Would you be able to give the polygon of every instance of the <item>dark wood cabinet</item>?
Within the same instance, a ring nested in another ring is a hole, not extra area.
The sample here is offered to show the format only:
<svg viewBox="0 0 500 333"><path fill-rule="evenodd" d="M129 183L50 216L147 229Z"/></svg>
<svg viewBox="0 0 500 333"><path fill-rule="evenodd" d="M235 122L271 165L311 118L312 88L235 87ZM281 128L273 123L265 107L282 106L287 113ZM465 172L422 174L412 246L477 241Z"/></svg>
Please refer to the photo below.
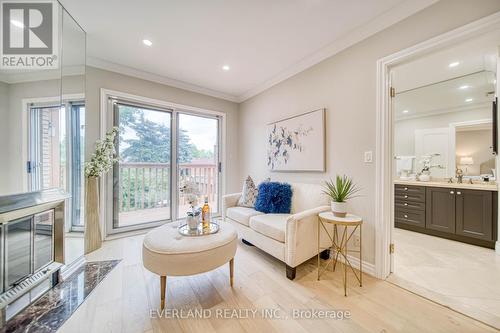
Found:
<svg viewBox="0 0 500 333"><path fill-rule="evenodd" d="M425 228L425 187L417 186L412 186L396 185L395 190L395 223L396 227L407 227L413 229Z"/></svg>
<svg viewBox="0 0 500 333"><path fill-rule="evenodd" d="M474 190L460 190L456 189L456 234L486 240L491 240L493 230L492 226L493 220L493 197L492 192L488 191Z"/></svg>
<svg viewBox="0 0 500 333"><path fill-rule="evenodd" d="M394 215L396 227L410 230L490 248L494 248L496 239L497 209L497 203L498 195L496 191L449 188L425 186L404 185L398 184L395 187Z"/></svg>
<svg viewBox="0 0 500 333"><path fill-rule="evenodd" d="M427 187L426 192L426 228L429 229L454 234L455 232L455 219L456 215L455 206L455 190L453 189L432 187Z"/></svg>

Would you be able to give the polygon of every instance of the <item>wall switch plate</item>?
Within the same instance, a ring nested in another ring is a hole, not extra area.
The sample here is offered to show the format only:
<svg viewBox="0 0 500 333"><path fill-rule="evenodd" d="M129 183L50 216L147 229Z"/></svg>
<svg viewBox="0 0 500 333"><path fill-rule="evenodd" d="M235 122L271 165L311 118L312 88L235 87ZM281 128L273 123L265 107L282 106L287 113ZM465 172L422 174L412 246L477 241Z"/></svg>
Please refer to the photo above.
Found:
<svg viewBox="0 0 500 333"><path fill-rule="evenodd" d="M373 155L372 151L368 151L364 152L364 162L367 163L372 163L373 161Z"/></svg>

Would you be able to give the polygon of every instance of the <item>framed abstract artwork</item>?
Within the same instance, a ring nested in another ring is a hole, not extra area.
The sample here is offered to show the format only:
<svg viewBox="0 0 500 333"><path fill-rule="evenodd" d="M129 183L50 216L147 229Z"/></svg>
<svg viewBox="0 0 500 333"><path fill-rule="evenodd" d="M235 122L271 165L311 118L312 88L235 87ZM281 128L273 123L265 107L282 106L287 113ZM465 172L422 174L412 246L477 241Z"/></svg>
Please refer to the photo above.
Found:
<svg viewBox="0 0 500 333"><path fill-rule="evenodd" d="M279 171L288 172L300 171L321 172L325 172L325 109L319 109L313 111L271 123L267 125L267 165L271 171Z"/></svg>

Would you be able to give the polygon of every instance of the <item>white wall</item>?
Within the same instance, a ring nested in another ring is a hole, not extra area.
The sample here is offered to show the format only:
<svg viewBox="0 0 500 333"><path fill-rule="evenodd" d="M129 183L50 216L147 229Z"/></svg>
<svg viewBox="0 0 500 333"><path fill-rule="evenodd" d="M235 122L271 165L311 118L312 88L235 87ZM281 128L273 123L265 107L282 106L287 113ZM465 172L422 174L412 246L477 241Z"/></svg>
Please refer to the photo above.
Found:
<svg viewBox="0 0 500 333"><path fill-rule="evenodd" d="M473 1L463 0L444 0L314 66L246 101L240 105L239 126L239 138L240 182L247 173L260 179L268 175L273 179L286 181L321 182L338 174L349 174L363 189L363 197L351 201L349 210L364 217L363 246L365 260L374 264L375 248L374 219L375 185L375 164L363 164L363 151L375 151L376 133L376 61L385 56L500 10L500 1L492 0ZM266 166L266 148L265 143L266 123L322 107L327 108L327 173L270 173Z"/></svg>
<svg viewBox="0 0 500 333"><path fill-rule="evenodd" d="M415 155L415 130L420 129L428 129L449 127L449 124L453 123L476 120L483 119L491 119L491 110L486 108L478 109L440 114L433 116L422 117L396 121L394 129L394 145L395 155Z"/></svg>
<svg viewBox="0 0 500 333"><path fill-rule="evenodd" d="M238 106L236 103L196 93L149 81L144 80L121 74L92 67L87 67L86 84L86 155L88 159L93 151L95 140L99 138L100 126L100 104L100 89L104 88L159 100L197 107L226 113L227 125L227 133L226 152L227 156L226 167L226 184L227 192L235 191L240 188L240 183L238 175L238 161L237 157L238 141L238 134L237 130L238 122Z"/></svg>

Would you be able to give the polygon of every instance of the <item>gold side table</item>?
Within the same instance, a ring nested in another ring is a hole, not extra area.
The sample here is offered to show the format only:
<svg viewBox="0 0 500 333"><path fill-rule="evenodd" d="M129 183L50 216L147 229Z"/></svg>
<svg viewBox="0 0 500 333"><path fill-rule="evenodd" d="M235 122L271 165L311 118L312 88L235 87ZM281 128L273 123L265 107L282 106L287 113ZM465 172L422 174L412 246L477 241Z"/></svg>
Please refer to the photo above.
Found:
<svg viewBox="0 0 500 333"><path fill-rule="evenodd" d="M347 297L347 265L351 268L361 287L362 285L362 225L363 221L362 218L348 213L345 217L337 217L331 212L323 212L318 215L318 281L320 280L320 276L328 267L333 262L333 270L334 272L340 255L343 260L344 273L343 277L344 293ZM360 232L359 235L360 239L359 246L359 250L349 250L349 252L359 252L359 277L351 264L347 256L348 251L347 249L349 241L359 227ZM326 248L322 248L320 242L320 237L321 229L323 229L326 233L331 242L330 246ZM321 265L320 254L322 251L328 249L331 253L327 263L322 269ZM333 225L333 229L332 234L328 231L327 225ZM340 231L342 235L339 241L339 226L344 228ZM353 227L352 231L348 233L348 227Z"/></svg>

